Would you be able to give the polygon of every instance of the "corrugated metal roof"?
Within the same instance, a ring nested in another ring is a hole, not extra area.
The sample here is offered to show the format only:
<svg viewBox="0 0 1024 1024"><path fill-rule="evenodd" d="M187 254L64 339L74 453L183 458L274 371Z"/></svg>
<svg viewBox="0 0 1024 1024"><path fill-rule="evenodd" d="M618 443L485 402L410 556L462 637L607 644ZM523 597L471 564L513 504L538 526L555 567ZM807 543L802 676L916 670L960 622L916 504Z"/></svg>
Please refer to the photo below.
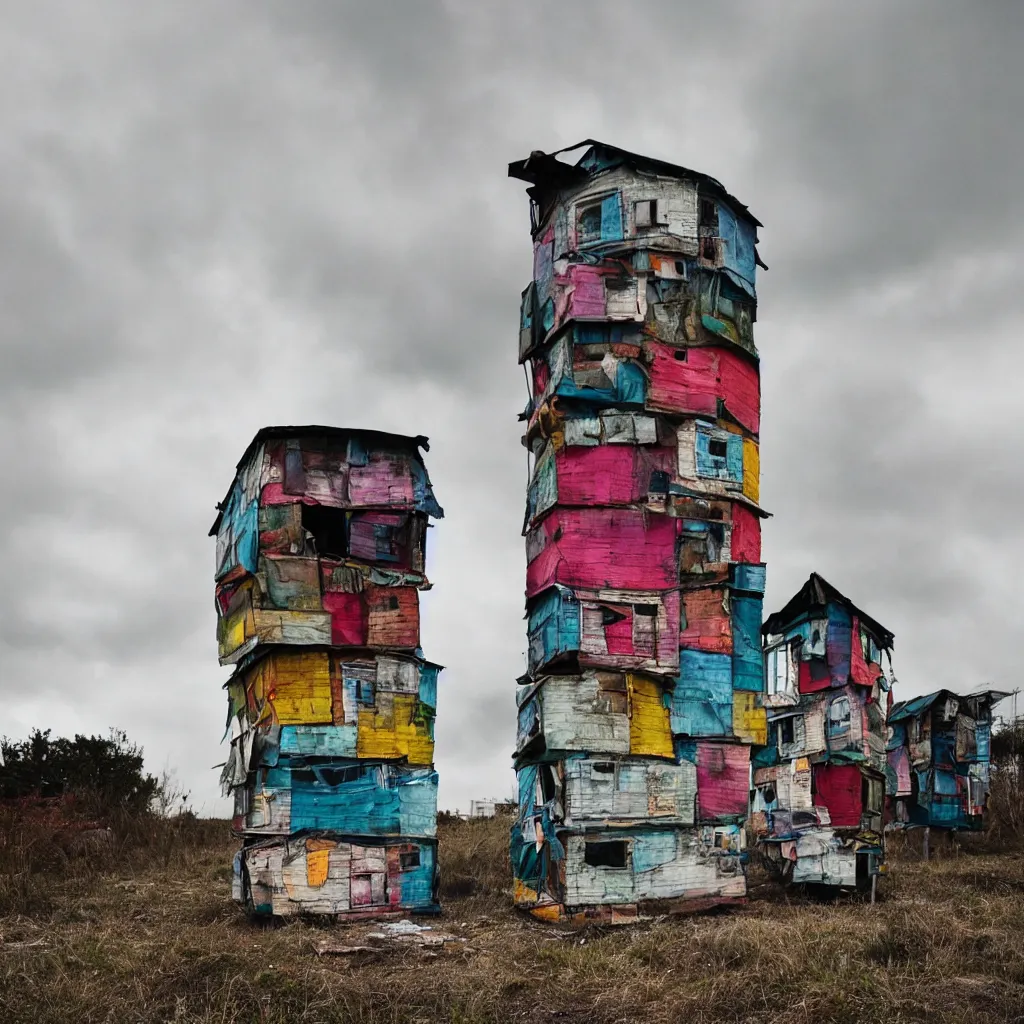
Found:
<svg viewBox="0 0 1024 1024"><path fill-rule="evenodd" d="M543 188L561 188L583 180L597 173L580 165L594 149L598 149L629 164L673 177L685 177L696 181L705 186L707 190L727 200L735 209L756 226L763 226L746 206L728 192L722 184L710 175L662 160L634 153L594 139L586 139L548 154L538 150L525 159L508 164L508 175ZM557 159L558 155L577 150L588 147L574 165Z"/></svg>
<svg viewBox="0 0 1024 1024"><path fill-rule="evenodd" d="M817 573L812 573L808 580L796 595L779 611L769 616L762 627L763 634L780 633L794 620L812 609L824 608L830 603L840 604L852 613L856 614L861 623L874 633L881 647L891 649L894 639L894 634L856 606L844 595Z"/></svg>
<svg viewBox="0 0 1024 1024"><path fill-rule="evenodd" d="M410 436L372 430L315 425L283 425L262 427L255 435L236 464L236 476L257 446L267 440L316 436L343 442L355 436L373 442L407 448L422 464L419 448L429 452L429 439L422 435ZM222 517L222 512L219 512L207 536L216 536ZM225 506L231 494L230 485L224 498L216 507L220 510Z"/></svg>

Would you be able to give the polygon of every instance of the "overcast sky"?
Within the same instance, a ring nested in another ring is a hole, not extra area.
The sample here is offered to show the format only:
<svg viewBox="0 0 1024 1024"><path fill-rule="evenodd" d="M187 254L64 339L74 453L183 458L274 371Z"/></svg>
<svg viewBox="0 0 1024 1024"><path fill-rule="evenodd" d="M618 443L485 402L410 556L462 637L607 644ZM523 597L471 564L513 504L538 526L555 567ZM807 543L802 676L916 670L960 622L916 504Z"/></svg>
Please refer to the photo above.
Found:
<svg viewBox="0 0 1024 1024"><path fill-rule="evenodd" d="M0 7L0 435L3 587L0 591L0 733L22 738L35 725L66 734L122 728L144 745L151 770L175 769L199 808L215 812L225 706L216 655L210 524L239 456L260 425L310 422L429 435L427 464L447 516L431 531L428 567L435 588L423 597L425 654L443 663L436 750L443 808L510 793L515 679L524 666L522 513L526 467L517 419L526 390L516 359L519 297L532 268L524 183L505 178L508 161L591 137L714 174L762 220L757 342L763 359L762 493L769 613L816 569L896 634L897 698L941 688L1015 687L1021 623L1024 268L1024 60L1024 6L1016 2L723 3L267 0L111 0L2 3Z"/></svg>

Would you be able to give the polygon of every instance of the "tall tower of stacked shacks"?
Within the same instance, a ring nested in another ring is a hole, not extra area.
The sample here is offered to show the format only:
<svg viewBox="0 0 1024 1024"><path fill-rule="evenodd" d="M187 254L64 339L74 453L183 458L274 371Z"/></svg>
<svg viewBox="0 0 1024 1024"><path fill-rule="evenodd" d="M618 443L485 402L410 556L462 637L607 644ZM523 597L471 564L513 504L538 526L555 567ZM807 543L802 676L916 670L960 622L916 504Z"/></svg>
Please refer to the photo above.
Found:
<svg viewBox="0 0 1024 1024"><path fill-rule="evenodd" d="M235 801L234 825L243 842L235 861L235 895L252 913L282 915L309 913L368 918L390 912L437 911L436 805L437 777L432 765L438 666L423 659L419 635L419 591L429 588L424 561L428 517L442 517L419 452L427 439L376 432L309 426L263 428L246 449L210 534L217 535L216 592L220 662L236 667L228 683L230 752L221 781Z"/></svg>
<svg viewBox="0 0 1024 1024"><path fill-rule="evenodd" d="M883 863L883 816L886 774L887 711L891 700L893 634L818 575L814 574L782 610L769 616L764 625L766 688L763 698L768 718L768 744L755 754L753 823L759 844L787 881L835 886L866 888ZM889 678L882 669L883 657L889 664Z"/></svg>
<svg viewBox="0 0 1024 1024"><path fill-rule="evenodd" d="M748 807L751 744L765 740L760 632L765 570L761 562L758 494L759 368L753 337L757 220L712 177L590 140L552 155L536 152L509 167L510 176L530 182L534 278L523 294L519 353L530 382L524 441L531 465L526 514L528 669L519 682L516 763L520 803L511 841L516 903L541 917L627 919L652 900L692 907L744 898L743 827Z"/></svg>
<svg viewBox="0 0 1024 1024"><path fill-rule="evenodd" d="M892 706L890 711L887 774L888 818L893 827L975 831L985 828L989 790L993 707L1010 693L985 689L963 697L945 689Z"/></svg>

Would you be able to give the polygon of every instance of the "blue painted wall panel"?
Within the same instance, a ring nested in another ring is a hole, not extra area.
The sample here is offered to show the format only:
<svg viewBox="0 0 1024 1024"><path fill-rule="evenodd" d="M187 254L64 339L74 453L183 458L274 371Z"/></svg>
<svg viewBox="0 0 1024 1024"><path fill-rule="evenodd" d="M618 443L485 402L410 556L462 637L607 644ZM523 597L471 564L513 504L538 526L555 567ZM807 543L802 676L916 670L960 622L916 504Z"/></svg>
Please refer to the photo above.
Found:
<svg viewBox="0 0 1024 1024"><path fill-rule="evenodd" d="M763 667L761 643L762 598L740 594L733 594L731 598L733 639L734 650L732 657L733 687L738 690L759 691L763 690Z"/></svg>
<svg viewBox="0 0 1024 1024"><path fill-rule="evenodd" d="M411 769L398 766L355 762L293 771L291 777L291 827L293 832L305 829L327 829L353 835L380 836L432 836L436 833L437 773L430 769Z"/></svg>
<svg viewBox="0 0 1024 1024"><path fill-rule="evenodd" d="M357 727L353 724L336 726L332 725L313 725L281 726L280 748L281 755L294 756L354 758L357 754Z"/></svg>
<svg viewBox="0 0 1024 1024"><path fill-rule="evenodd" d="M761 564L735 563L730 566L731 578L731 585L735 590L752 592L763 596L766 585L766 566Z"/></svg>
<svg viewBox="0 0 1024 1024"><path fill-rule="evenodd" d="M616 192L602 201L601 208L601 241L615 241L623 238L623 222L620 192Z"/></svg>
<svg viewBox="0 0 1024 1024"><path fill-rule="evenodd" d="M699 476L710 479L718 479L741 483L743 479L743 440L741 435L729 433L698 423L695 441L695 453L696 469ZM712 454L711 447L713 441L718 443L725 441L726 451L724 455Z"/></svg>
<svg viewBox="0 0 1024 1024"><path fill-rule="evenodd" d="M564 653L578 651L580 642L580 604L570 590L559 588L551 588L530 611L528 623L529 645L529 661L531 673Z"/></svg>
<svg viewBox="0 0 1024 1024"><path fill-rule="evenodd" d="M673 734L700 737L726 736L732 734L732 659L730 655L683 649L680 654L680 673L673 690L670 711L670 724Z"/></svg>

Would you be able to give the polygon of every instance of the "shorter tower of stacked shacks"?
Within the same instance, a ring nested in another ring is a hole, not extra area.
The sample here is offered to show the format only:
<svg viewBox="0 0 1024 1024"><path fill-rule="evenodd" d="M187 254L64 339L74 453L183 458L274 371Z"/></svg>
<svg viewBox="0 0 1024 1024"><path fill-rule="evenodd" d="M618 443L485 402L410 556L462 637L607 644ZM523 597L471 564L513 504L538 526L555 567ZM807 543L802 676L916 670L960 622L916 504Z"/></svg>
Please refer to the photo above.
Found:
<svg viewBox="0 0 1024 1024"><path fill-rule="evenodd" d="M947 689L893 705L890 711L887 774L888 822L895 828L937 828L951 830L979 830L984 828L990 780L989 776L993 706L1010 694L990 689L961 697Z"/></svg>
<svg viewBox="0 0 1024 1024"><path fill-rule="evenodd" d="M666 909L692 908L744 898L743 826L748 810L751 743L765 741L765 712L756 700L763 685L760 631L765 572L760 559L759 456L760 370L753 337L757 220L716 181L706 175L589 140L553 155L537 152L509 167L510 176L529 182L535 272L522 301L520 347L531 395L523 418L531 471L526 514L528 669L519 682L516 764L520 805L511 838L516 904L544 918L626 920L654 901Z"/></svg>
<svg viewBox="0 0 1024 1024"><path fill-rule="evenodd" d="M813 575L782 610L767 617L764 627L766 686L762 701L767 710L768 743L754 755L754 798L752 819L759 846L785 879L795 883L864 888L883 865L883 819L886 763L887 711L890 702L893 635L817 574ZM883 670L883 658L888 662L889 676Z"/></svg>
<svg viewBox="0 0 1024 1024"><path fill-rule="evenodd" d="M318 913L353 918L396 912L437 912L436 804L438 779L433 767L433 728L439 666L424 660L419 637L419 591L429 588L424 562L428 517L441 518L419 450L427 440L373 431L304 426L263 428L248 446L210 534L217 535L216 598L220 662L235 668L227 684L231 745L221 784L234 798L234 826L243 841L235 860L235 897L256 914Z"/></svg>

